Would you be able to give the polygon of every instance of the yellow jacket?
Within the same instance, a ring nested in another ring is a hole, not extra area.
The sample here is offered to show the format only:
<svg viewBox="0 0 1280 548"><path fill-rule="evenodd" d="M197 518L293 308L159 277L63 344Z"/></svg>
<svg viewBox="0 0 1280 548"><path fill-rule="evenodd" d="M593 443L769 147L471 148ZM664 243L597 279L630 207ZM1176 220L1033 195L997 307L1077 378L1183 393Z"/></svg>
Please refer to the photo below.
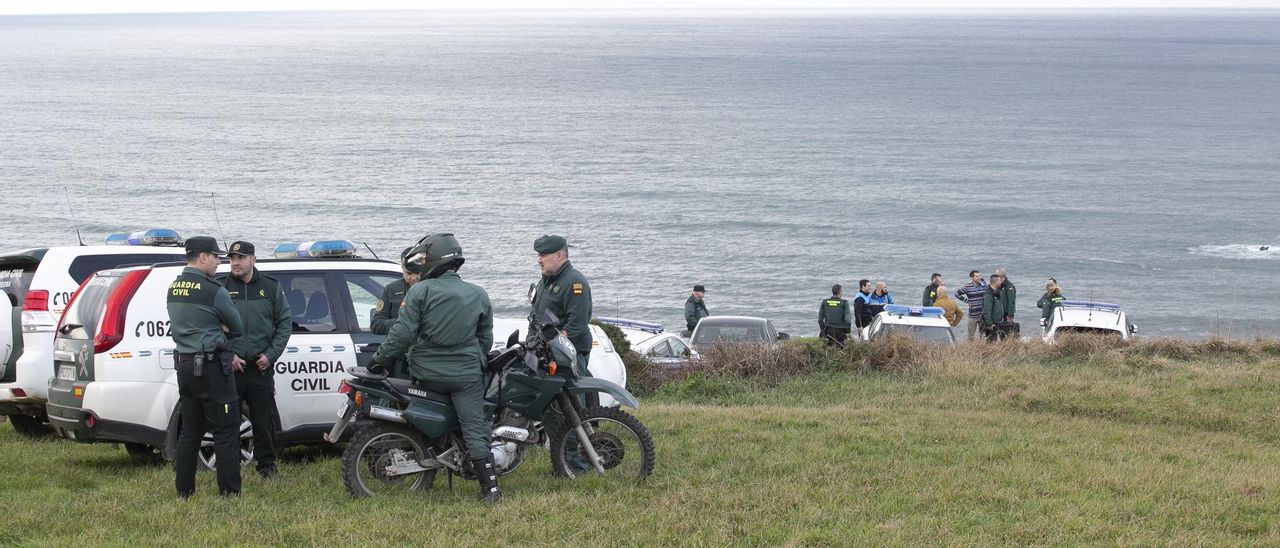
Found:
<svg viewBox="0 0 1280 548"><path fill-rule="evenodd" d="M944 316L952 327L957 326L963 317L963 315L955 301L947 295L940 294L932 306L944 308Z"/></svg>

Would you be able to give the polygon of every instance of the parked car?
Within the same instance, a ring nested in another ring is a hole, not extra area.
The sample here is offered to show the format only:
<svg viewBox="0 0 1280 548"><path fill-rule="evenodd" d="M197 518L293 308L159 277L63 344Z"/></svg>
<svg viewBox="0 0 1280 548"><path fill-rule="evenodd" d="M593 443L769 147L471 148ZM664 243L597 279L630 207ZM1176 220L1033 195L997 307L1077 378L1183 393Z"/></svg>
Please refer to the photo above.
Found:
<svg viewBox="0 0 1280 548"><path fill-rule="evenodd" d="M1137 327L1129 321L1127 315L1118 304L1081 301L1064 301L1055 309L1043 328L1043 341L1052 342L1057 335L1063 333L1087 333L1111 335L1127 341L1136 335Z"/></svg>
<svg viewBox="0 0 1280 548"><path fill-rule="evenodd" d="M774 346L780 341L789 339L789 335L777 331L768 319L756 317L738 316L710 316L701 319L690 336L690 345L698 352L705 353L719 344L760 344Z"/></svg>
<svg viewBox="0 0 1280 548"><path fill-rule="evenodd" d="M674 333L667 332L661 324L617 318L596 317L597 322L617 326L631 345L631 349L653 364L671 368L680 366L691 360L700 359L700 354L696 351L683 339Z"/></svg>
<svg viewBox="0 0 1280 548"><path fill-rule="evenodd" d="M54 374L53 354L55 327L74 291L96 271L134 264L150 264L184 259L184 249L171 247L183 243L177 232L165 229L151 229L133 234L113 235L118 245L41 247L0 254L0 328L0 392L0 414L8 417L17 432L30 436L46 435L52 431L46 423L47 382Z"/></svg>
<svg viewBox="0 0 1280 548"><path fill-rule="evenodd" d="M132 455L150 455L157 449L167 458L172 456L176 440L178 392L165 292L186 263L169 263L151 266L103 271L93 276L75 296L61 322L55 344L56 376L48 380L49 401L46 406L52 426L60 436L77 441L122 443ZM257 269L279 281L291 308L293 331L284 353L273 366L278 411L277 442L282 446L321 442L337 418L335 412L347 397L337 390L351 368L368 365L384 338L369 329L384 286L402 276L398 263L357 257L354 246L346 242L344 254L258 260ZM625 382L625 372L619 358L597 357L594 351L590 365L593 374L617 382ZM512 330L524 328L523 322L512 320L495 321L495 341L505 341ZM246 418L240 428L244 460L252 458L252 430ZM212 458L212 438L208 434L199 458L207 466ZM613 351L602 334L601 354ZM225 263L218 272L230 271Z"/></svg>
<svg viewBox="0 0 1280 548"><path fill-rule="evenodd" d="M955 344L955 337L950 325L944 317L945 311L939 307L929 307L894 305L886 305L882 311L876 315L866 329L866 339L872 341L892 335L904 335L923 341L950 344Z"/></svg>

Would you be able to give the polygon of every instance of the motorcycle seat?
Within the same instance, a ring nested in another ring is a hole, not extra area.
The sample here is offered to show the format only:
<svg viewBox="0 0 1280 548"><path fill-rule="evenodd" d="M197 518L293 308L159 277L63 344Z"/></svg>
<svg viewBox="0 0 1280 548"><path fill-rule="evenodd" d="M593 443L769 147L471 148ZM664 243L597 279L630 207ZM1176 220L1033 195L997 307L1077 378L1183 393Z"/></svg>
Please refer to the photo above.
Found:
<svg viewBox="0 0 1280 548"><path fill-rule="evenodd" d="M402 393L412 396L442 403L452 404L452 398L448 395L423 388L410 379L392 378L387 378L386 382Z"/></svg>

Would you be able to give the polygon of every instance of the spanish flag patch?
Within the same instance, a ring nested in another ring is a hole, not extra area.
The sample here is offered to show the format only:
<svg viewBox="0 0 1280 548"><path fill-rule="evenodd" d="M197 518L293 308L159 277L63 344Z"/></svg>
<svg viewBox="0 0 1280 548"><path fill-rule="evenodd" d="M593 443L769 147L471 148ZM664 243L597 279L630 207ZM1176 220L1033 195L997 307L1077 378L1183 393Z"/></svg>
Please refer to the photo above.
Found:
<svg viewBox="0 0 1280 548"><path fill-rule="evenodd" d="M572 291L574 295L582 295L583 291L583 284L579 283L574 283L572 286Z"/></svg>

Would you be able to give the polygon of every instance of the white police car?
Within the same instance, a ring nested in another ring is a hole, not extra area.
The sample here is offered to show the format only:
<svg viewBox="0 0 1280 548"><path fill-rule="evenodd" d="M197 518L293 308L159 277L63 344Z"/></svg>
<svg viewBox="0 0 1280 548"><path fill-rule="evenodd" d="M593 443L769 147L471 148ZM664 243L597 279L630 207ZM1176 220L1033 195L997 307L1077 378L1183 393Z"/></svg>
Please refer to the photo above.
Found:
<svg viewBox="0 0 1280 548"><path fill-rule="evenodd" d="M54 353L58 372L49 382L48 412L51 424L60 435L80 442L122 442L131 454L148 455L158 448L165 457L171 457L176 437L178 392L165 290L184 267L184 262L146 267L105 271L91 278L72 301L60 325ZM277 439L281 446L319 442L337 419L334 412L347 397L337 391L351 367L367 366L384 338L369 329L384 286L402 277L398 263L357 257L352 243L342 240L279 245L276 259L259 259L257 269L279 281L292 310L293 331L285 352L273 366L278 412ZM241 426L242 457L252 458L252 435L247 420ZM207 435L200 456L206 467L212 463L212 439ZM621 369L621 363L601 359L598 367ZM511 330L505 330L498 338L505 341ZM615 379L602 370L601 377ZM218 271L230 271L225 263ZM598 370L594 358L590 369Z"/></svg>
<svg viewBox="0 0 1280 548"><path fill-rule="evenodd" d="M650 363L670 368L678 367L701 357L685 340L673 333L667 332L661 324L618 318L597 317L596 322L618 326L628 341L633 351L642 356Z"/></svg>
<svg viewBox="0 0 1280 548"><path fill-rule="evenodd" d="M1129 320L1119 304L1081 301L1063 301L1053 312L1044 327L1043 338L1044 342L1052 342L1057 335L1063 333L1086 333L1111 335L1126 341L1130 340L1136 334L1137 328Z"/></svg>
<svg viewBox="0 0 1280 548"><path fill-rule="evenodd" d="M7 415L18 432L33 436L48 434L51 430L44 424L48 380L54 373L53 358L54 328L75 289L96 271L132 264L146 264L183 259L182 242L180 235L172 230L155 228L130 234L113 234L107 238L108 245L47 247L27 249L0 254L0 326L0 408L0 415Z"/></svg>
<svg viewBox="0 0 1280 548"><path fill-rule="evenodd" d="M950 325L944 317L944 308L897 305L886 305L883 310L874 317L866 329L866 340L873 341L893 334L907 336L924 341L951 344L955 344L955 337Z"/></svg>

